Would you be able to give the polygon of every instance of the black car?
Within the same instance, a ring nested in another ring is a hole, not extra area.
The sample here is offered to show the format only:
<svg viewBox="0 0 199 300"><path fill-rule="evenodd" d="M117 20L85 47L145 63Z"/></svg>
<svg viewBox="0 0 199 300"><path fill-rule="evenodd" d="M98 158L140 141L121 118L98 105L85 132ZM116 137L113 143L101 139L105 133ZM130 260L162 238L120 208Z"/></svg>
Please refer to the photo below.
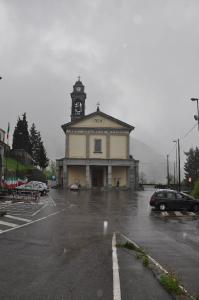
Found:
<svg viewBox="0 0 199 300"><path fill-rule="evenodd" d="M193 211L195 212L199 210L199 201L194 198L193 197L182 192L178 192L174 190L167 189L155 191L150 200L150 205L153 207L162 211L169 210L184 210Z"/></svg>

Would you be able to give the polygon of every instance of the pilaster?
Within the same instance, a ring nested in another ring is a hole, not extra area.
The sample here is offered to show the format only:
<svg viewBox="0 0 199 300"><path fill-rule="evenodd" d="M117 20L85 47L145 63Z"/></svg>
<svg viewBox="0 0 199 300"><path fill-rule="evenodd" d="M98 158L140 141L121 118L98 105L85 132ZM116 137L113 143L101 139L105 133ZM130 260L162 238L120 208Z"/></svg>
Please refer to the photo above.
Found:
<svg viewBox="0 0 199 300"><path fill-rule="evenodd" d="M86 137L86 157L88 160L89 156L89 138L90 136L87 132Z"/></svg>
<svg viewBox="0 0 199 300"><path fill-rule="evenodd" d="M70 134L66 133L65 140L65 157L68 158L69 158L69 135Z"/></svg>
<svg viewBox="0 0 199 300"><path fill-rule="evenodd" d="M106 153L107 159L110 159L110 133L108 133L106 137Z"/></svg>
<svg viewBox="0 0 199 300"><path fill-rule="evenodd" d="M110 165L108 165L108 187L111 188L112 186L112 166Z"/></svg>
<svg viewBox="0 0 199 300"><path fill-rule="evenodd" d="M68 168L66 163L64 160L63 165L63 187L66 188L68 187Z"/></svg>
<svg viewBox="0 0 199 300"><path fill-rule="evenodd" d="M91 182L90 169L90 165L86 165L86 186L87 188L91 188Z"/></svg>

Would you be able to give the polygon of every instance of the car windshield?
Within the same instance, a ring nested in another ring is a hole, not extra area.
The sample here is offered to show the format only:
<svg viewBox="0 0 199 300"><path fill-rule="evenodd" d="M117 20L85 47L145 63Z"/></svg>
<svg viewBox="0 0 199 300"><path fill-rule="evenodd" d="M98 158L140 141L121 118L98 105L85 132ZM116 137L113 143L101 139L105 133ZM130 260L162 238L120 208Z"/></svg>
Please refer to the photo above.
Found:
<svg viewBox="0 0 199 300"><path fill-rule="evenodd" d="M192 196L188 194L181 192L181 196L182 194L183 198L186 198L188 200L194 200L196 199Z"/></svg>

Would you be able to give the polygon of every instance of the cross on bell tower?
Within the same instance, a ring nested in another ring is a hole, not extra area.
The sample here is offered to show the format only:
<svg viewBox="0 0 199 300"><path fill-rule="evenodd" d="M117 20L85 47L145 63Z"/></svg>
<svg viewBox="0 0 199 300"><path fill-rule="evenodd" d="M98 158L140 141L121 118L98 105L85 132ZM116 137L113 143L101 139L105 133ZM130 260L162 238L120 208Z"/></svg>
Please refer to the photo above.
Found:
<svg viewBox="0 0 199 300"><path fill-rule="evenodd" d="M80 76L78 76L78 80L75 83L73 87L73 91L71 94L72 101L71 114L71 121L73 121L82 118L85 114L85 104L86 94L84 91L84 86L80 80Z"/></svg>

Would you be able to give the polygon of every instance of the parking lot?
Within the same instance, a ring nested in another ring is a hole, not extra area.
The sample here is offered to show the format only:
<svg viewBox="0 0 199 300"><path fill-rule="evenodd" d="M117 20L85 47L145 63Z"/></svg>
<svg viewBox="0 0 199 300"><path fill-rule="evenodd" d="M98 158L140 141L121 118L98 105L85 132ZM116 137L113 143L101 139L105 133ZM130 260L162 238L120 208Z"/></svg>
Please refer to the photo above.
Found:
<svg viewBox="0 0 199 300"><path fill-rule="evenodd" d="M3 217L2 221L15 224L20 227L12 226L13 230L0 235L1 241L0 256L6 258L0 262L0 268L5 270L0 291L3 299L8 299L14 297L18 299L26 298L35 299L39 298L44 299L112 299L113 290L112 281L113 276L112 263L112 250L111 243L114 232L121 232L134 241L161 264L165 268L178 274L185 287L194 295L199 295L198 283L199 269L199 240L198 236L199 224L199 213L176 212L162 212L151 210L149 200L153 190L147 190L135 193L128 191L114 191L108 192L94 191L66 192L62 190L52 190L49 198L43 198L43 203L37 207L20 204L10 205L9 217ZM152 281L149 286L148 280L141 282L142 278L147 278L144 273L144 269L139 267L136 263L123 256L123 252L118 251L118 258L122 299L147 299L159 299L156 293L150 293L151 286L156 286ZM139 285L145 284L145 296L140 294L143 289L132 289L132 281L136 274ZM17 279L15 268L21 266L22 277ZM27 220L13 219L12 216L27 219ZM41 273L41 280L37 275ZM9 255L7 249L9 243ZM6 272L7 268L12 272Z"/></svg>

